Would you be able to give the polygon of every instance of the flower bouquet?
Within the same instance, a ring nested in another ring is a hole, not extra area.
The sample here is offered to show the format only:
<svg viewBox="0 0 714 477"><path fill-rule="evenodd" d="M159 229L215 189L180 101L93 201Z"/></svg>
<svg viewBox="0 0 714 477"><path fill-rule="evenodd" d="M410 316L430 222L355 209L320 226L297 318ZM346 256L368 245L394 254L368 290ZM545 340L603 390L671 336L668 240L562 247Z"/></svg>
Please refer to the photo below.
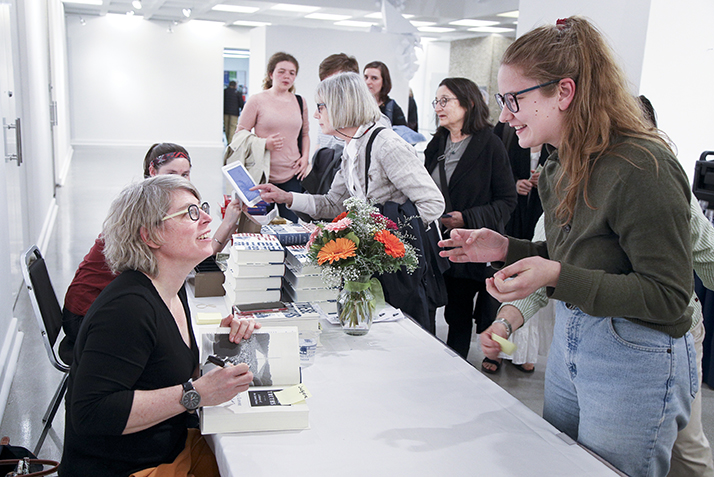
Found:
<svg viewBox="0 0 714 477"><path fill-rule="evenodd" d="M418 258L416 249L405 240L406 236L393 221L380 214L376 208L360 198L352 197L343 202L347 210L329 223L320 222L312 233L307 245L309 259L321 267L323 280L330 286L338 286L342 288L338 299L338 313L345 333L359 335L369 332L377 301L384 301L382 290L378 280L373 275L396 272L403 266L410 274L418 267Z"/></svg>

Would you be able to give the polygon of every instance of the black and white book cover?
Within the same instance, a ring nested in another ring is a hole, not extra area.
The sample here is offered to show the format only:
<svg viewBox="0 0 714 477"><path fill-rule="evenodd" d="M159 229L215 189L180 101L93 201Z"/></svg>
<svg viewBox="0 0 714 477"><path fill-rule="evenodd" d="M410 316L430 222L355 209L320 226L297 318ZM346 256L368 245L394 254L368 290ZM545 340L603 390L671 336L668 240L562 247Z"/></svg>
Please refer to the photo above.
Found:
<svg viewBox="0 0 714 477"><path fill-rule="evenodd" d="M234 343L229 340L229 328L219 328L201 333L201 351L202 373L207 373L216 366L206 360L210 354L226 360L231 365L246 363L253 374L253 381L248 391L240 393L231 400L221 405L204 407L201 413L201 431L206 434L230 432L239 432L269 430L303 429L308 427L308 411L307 404L303 402L290 405L281 404L273 393L301 383L298 331L297 327L292 326L266 327L253 333L251 338Z"/></svg>

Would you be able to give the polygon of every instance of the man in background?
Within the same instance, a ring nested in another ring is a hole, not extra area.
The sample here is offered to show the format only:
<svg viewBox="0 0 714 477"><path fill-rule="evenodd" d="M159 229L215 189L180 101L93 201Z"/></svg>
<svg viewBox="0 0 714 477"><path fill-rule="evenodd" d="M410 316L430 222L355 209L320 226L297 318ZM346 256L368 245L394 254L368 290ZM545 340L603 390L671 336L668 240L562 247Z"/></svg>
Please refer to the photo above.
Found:
<svg viewBox="0 0 714 477"><path fill-rule="evenodd" d="M226 141L230 144L236 129L240 113L244 105L242 94L237 89L237 83L234 81L230 81L228 86L224 91L224 130L226 137Z"/></svg>

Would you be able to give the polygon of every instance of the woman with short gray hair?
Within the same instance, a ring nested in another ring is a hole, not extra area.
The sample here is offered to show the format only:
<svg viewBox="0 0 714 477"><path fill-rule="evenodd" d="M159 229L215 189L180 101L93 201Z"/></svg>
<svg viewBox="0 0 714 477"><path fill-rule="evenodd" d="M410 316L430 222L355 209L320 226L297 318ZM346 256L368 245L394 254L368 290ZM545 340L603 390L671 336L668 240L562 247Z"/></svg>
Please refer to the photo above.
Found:
<svg viewBox="0 0 714 477"><path fill-rule="evenodd" d="M346 143L340 170L336 175L329 191L324 195L313 195L283 191L269 183L256 186L265 202L285 203L290 209L305 213L316 218L332 218L346 210L343 205L344 200L352 196L364 198L380 205L390 201L402 204L409 199L414 203L424 223L428 224L439 218L444 209L444 199L413 148L390 129L375 127L380 117L379 107L361 77L355 73L341 73L325 79L319 85L316 92L317 110L314 117L318 120L323 133L344 139ZM367 145L371 142L370 166L366 175L367 155Z"/></svg>
<svg viewBox="0 0 714 477"><path fill-rule="evenodd" d="M184 281L189 272L212 253L208 204L201 202L199 193L189 181L176 175L160 175L129 186L114 200L104 225L105 255L111 268L120 274L97 297L84 319L76 341L66 397L66 421L64 447L60 475L114 476L119 475L188 475L177 470L184 464L192 475L219 476L215 457L195 426L195 410L202 405L219 405L246 390L253 378L246 364L214 369L199 378L199 351L193 332ZM235 320L229 315L220 325L231 327L230 339L235 342L248 338L259 325L250 320Z"/></svg>
<svg viewBox="0 0 714 477"><path fill-rule="evenodd" d="M427 277L434 276L428 270L430 243L435 246L436 240L427 236L426 228L444 212L445 200L413 148L390 128L377 127L376 122L380 117L379 109L362 78L357 73L341 73L323 80L316 91L317 110L314 117L318 120L323 133L343 138L346 144L342 157L340 170L336 174L328 192L321 196L284 191L271 184L258 185L263 201L285 203L290 208L317 218L331 219L346 210L342 202L349 197L359 197L384 207L384 214L396 222L405 222L418 214L424 224L415 219L416 226L408 232L414 239L413 244L421 251L420 268L411 276L399 273L379 275L387 302L407 313L427 329L431 329L428 312L429 292L426 283ZM396 213L388 213L387 209Z"/></svg>

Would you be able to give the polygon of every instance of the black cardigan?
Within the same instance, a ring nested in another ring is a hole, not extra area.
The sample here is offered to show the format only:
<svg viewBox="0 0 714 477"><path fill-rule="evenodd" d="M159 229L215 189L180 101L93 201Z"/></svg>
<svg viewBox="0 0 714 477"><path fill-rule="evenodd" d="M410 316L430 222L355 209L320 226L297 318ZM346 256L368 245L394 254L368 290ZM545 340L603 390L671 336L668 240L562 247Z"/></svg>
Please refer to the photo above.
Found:
<svg viewBox="0 0 714 477"><path fill-rule="evenodd" d="M509 161L503 142L488 128L474 134L463 154L448 184L448 190L451 206L446 212L456 210L462 213L466 229L490 228L503 234L504 228L517 204L517 194ZM430 174L438 167L438 158L444 153L448 131L439 129L425 150L425 165ZM484 275L485 264L460 264L452 263L447 275L482 280Z"/></svg>

